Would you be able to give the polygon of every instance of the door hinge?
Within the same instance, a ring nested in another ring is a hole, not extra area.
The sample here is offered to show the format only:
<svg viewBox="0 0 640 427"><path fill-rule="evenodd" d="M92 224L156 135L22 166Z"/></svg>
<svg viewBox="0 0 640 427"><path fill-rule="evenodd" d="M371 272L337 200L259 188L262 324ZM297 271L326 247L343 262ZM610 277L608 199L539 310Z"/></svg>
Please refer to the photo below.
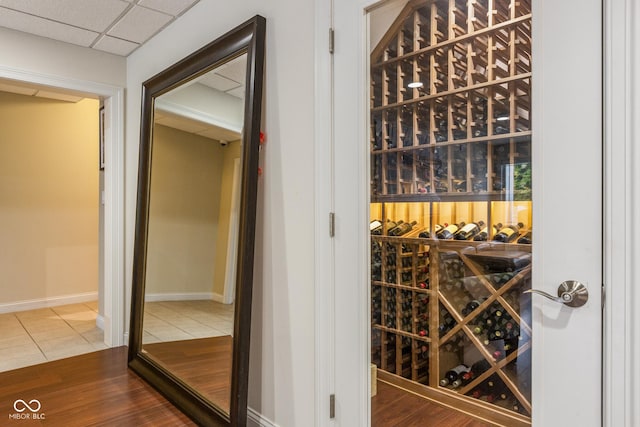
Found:
<svg viewBox="0 0 640 427"><path fill-rule="evenodd" d="M329 235L330 237L334 237L335 235L335 213L331 212L329 214Z"/></svg>
<svg viewBox="0 0 640 427"><path fill-rule="evenodd" d="M332 54L334 53L334 45L335 41L334 34L334 30L333 28L329 28L329 53Z"/></svg>
<svg viewBox="0 0 640 427"><path fill-rule="evenodd" d="M329 404L330 408L330 419L334 419L335 417L335 395L333 394L330 395L330 400Z"/></svg>

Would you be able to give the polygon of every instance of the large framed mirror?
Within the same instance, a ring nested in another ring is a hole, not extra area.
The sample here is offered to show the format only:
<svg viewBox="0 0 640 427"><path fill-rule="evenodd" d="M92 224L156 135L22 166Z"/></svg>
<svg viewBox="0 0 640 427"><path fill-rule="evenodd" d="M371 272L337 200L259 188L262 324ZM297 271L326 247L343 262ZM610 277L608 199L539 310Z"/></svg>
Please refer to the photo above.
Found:
<svg viewBox="0 0 640 427"><path fill-rule="evenodd" d="M254 246L264 57L265 18L256 16L143 83L137 210L135 233L129 354L129 366L200 425L246 425L249 351Z"/></svg>

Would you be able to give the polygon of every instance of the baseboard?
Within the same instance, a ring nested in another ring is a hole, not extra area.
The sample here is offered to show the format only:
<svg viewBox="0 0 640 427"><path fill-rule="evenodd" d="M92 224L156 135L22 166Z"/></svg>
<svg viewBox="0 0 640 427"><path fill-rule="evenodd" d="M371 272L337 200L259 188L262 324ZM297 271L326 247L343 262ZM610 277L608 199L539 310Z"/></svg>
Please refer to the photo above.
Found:
<svg viewBox="0 0 640 427"><path fill-rule="evenodd" d="M96 301L98 300L98 292L90 292L78 294L29 300L27 300L0 304L0 313L5 313L23 311L64 305Z"/></svg>
<svg viewBox="0 0 640 427"><path fill-rule="evenodd" d="M210 293L149 293L145 295L145 302L172 301L199 300L216 300L215 297L216 294Z"/></svg>
<svg viewBox="0 0 640 427"><path fill-rule="evenodd" d="M277 424L266 418L252 408L248 408L248 427L278 427Z"/></svg>
<svg viewBox="0 0 640 427"><path fill-rule="evenodd" d="M104 316L98 314L96 318L96 325L100 330L104 331Z"/></svg>
<svg viewBox="0 0 640 427"><path fill-rule="evenodd" d="M224 300L224 295L217 293L212 293L211 299L214 301L221 303L225 303Z"/></svg>

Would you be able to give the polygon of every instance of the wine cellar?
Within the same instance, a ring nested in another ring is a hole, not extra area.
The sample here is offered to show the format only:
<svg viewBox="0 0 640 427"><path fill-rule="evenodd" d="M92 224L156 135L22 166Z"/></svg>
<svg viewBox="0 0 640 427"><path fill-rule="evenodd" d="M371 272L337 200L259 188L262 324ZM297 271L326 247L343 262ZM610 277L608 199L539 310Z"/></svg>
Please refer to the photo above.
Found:
<svg viewBox="0 0 640 427"><path fill-rule="evenodd" d="M370 61L371 83L370 132L371 164L371 358L381 380L501 425L531 425L531 297L523 292L531 288L531 253L532 231L531 192L531 10L530 0L410 0L372 51Z"/></svg>

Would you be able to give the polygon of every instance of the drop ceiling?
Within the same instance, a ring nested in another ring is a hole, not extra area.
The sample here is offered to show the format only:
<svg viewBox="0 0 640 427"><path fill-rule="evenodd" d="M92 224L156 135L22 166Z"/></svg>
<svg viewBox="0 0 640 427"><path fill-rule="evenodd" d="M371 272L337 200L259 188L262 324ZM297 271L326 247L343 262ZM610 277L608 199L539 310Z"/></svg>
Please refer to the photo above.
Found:
<svg viewBox="0 0 640 427"><path fill-rule="evenodd" d="M11 29L102 51L121 56L127 56L140 46L183 14L200 0L35 0L0 0L0 26Z"/></svg>
<svg viewBox="0 0 640 427"><path fill-rule="evenodd" d="M126 57L159 32L181 16L201 0L0 0L0 26L14 30ZM200 83L240 99L244 97L244 70L246 63L240 58L218 68ZM23 95L47 98L70 102L77 102L88 95L65 90L4 79L0 79L0 92L9 92ZM197 132L190 127L189 118L174 116L169 126L218 140L229 140L238 139L239 135L236 131L199 123Z"/></svg>

